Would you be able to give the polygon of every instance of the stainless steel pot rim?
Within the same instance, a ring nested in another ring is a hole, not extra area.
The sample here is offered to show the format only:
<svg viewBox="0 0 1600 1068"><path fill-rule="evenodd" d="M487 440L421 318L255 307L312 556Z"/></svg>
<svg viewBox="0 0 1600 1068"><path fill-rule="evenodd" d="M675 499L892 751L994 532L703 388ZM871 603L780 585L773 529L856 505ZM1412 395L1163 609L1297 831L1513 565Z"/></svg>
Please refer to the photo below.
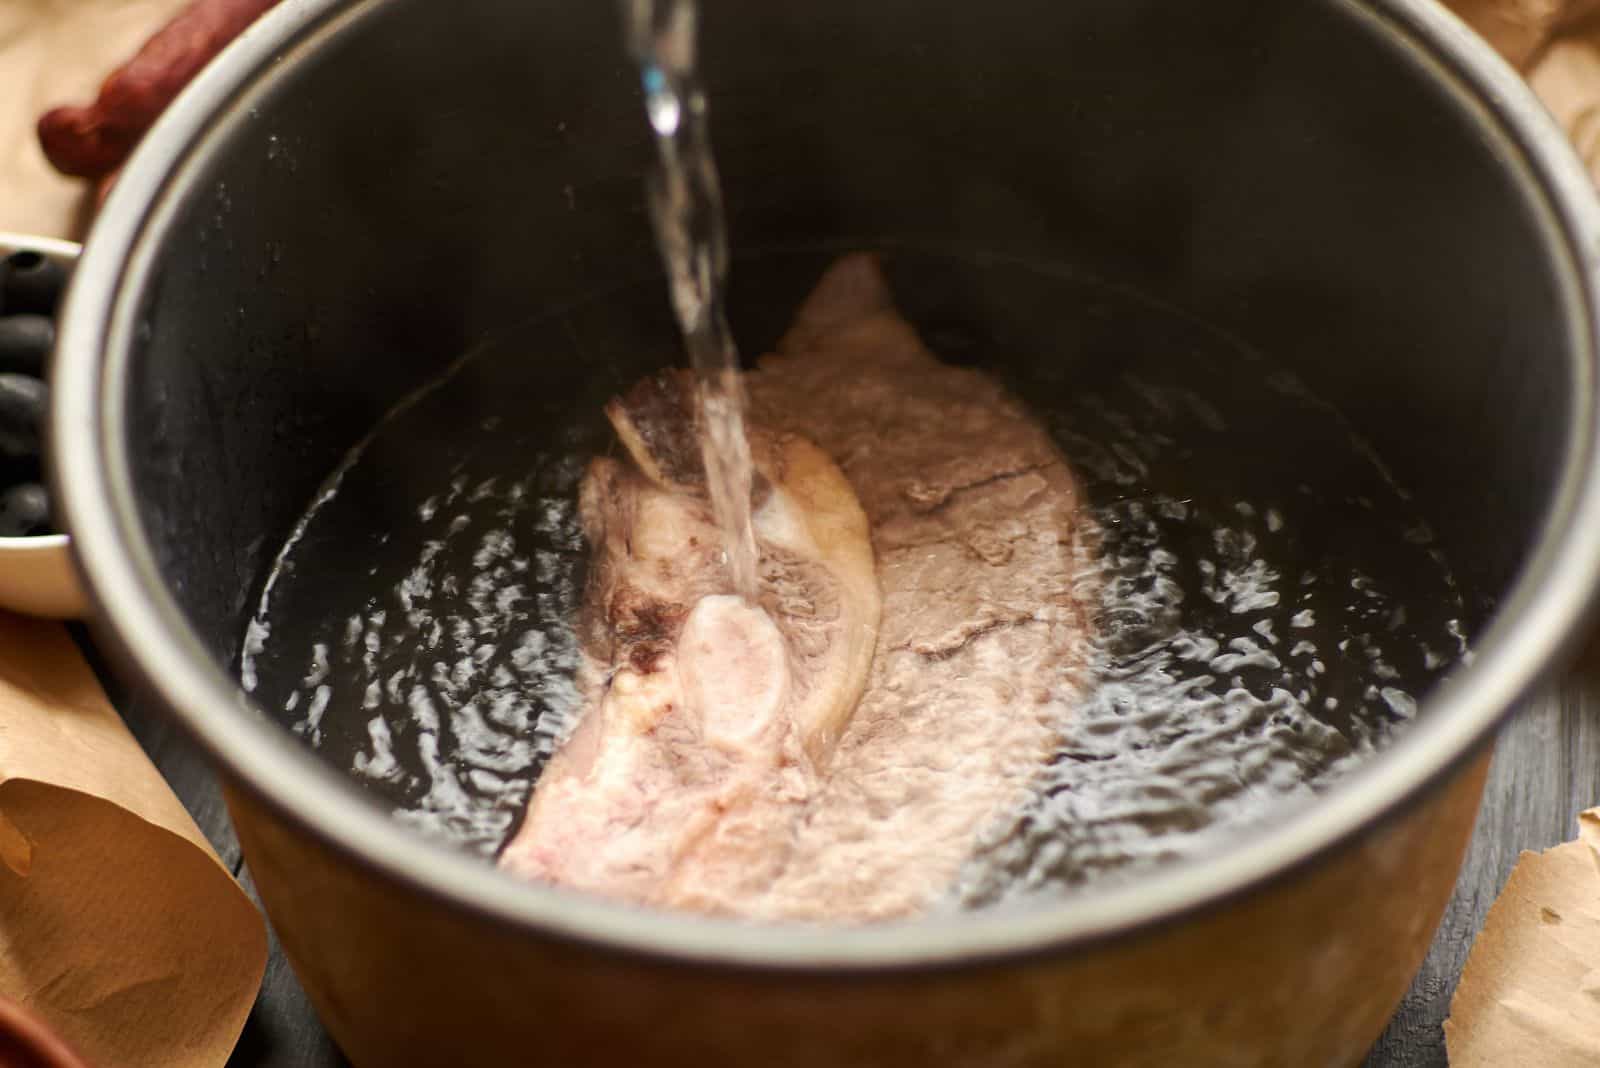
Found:
<svg viewBox="0 0 1600 1068"><path fill-rule="evenodd" d="M81 245L77 242L58 238L25 234L8 231L0 231L0 255L23 249L29 249L64 259L72 260L77 258L81 251Z"/></svg>
<svg viewBox="0 0 1600 1068"><path fill-rule="evenodd" d="M1563 466L1557 500L1533 558L1478 644L1475 659L1426 701L1425 715L1394 746L1297 814L1214 856L1055 905L853 930L750 925L641 911L522 882L395 824L246 700L235 683L207 654L162 582L137 517L125 455L122 405L138 295L151 271L160 236L172 222L184 176L192 175L227 119L317 43L378 12L385 0L287 0L235 43L192 84L150 133L121 176L79 264L64 312L55 366L52 479L107 635L237 784L337 850L445 901L500 919L523 931L676 959L782 969L863 970L950 965L1077 946L1170 919L1253 888L1310 860L1375 823L1463 761L1570 646L1600 585L1600 452L1595 415L1600 204L1561 132L1518 77L1483 42L1431 0L1333 0L1357 18L1369 20L1438 72L1483 120L1485 132L1543 207L1550 245L1565 267L1569 332L1581 357L1571 398L1573 442Z"/></svg>

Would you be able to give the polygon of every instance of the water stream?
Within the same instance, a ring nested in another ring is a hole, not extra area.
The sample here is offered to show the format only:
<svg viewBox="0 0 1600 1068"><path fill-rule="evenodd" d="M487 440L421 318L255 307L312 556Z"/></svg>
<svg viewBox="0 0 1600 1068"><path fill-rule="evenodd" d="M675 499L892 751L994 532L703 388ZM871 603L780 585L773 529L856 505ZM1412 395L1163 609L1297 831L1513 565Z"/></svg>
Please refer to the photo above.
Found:
<svg viewBox="0 0 1600 1068"><path fill-rule="evenodd" d="M706 96L697 76L695 62L697 6L694 0L624 0L624 19L628 50L639 66L648 119L656 137L658 166L649 181L649 202L658 244L667 273L673 305L698 383L700 436L710 498L723 538L733 590L750 599L755 597L758 558L750 512L752 465L744 424L745 403L737 349L726 315L728 239L718 176L709 138Z"/></svg>

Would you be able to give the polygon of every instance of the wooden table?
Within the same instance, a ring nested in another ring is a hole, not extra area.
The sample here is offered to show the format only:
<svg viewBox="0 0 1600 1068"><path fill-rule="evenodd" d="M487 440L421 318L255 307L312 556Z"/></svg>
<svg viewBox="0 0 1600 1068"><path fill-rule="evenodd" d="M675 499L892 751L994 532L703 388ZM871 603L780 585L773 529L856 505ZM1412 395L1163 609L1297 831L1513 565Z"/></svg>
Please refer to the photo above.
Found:
<svg viewBox="0 0 1600 1068"><path fill-rule="evenodd" d="M1462 964L1489 908L1522 850L1546 848L1576 837L1575 814L1600 802L1600 638L1599 634L1572 671L1526 705L1504 730L1494 760L1476 830L1457 888L1425 964L1393 1021L1368 1059L1365 1068L1444 1068L1446 1061L1441 1025ZM346 1063L321 1028L274 941L262 991L231 1064L240 1068L329 1068ZM215 781L186 739L145 701L107 683L133 729L222 856L238 872L247 891L254 892Z"/></svg>

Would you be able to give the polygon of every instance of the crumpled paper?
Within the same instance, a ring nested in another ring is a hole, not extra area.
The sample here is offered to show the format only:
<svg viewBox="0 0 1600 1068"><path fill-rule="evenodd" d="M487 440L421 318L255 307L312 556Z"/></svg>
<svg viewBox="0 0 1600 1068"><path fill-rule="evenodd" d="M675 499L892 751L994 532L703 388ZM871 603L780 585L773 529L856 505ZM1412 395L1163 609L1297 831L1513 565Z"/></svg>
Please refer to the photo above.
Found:
<svg viewBox="0 0 1600 1068"><path fill-rule="evenodd" d="M226 1062L254 1001L266 965L267 943L264 922L108 701L63 627L0 613L0 991L34 1012L93 1065L109 1068L218 1068Z"/></svg>
<svg viewBox="0 0 1600 1068"><path fill-rule="evenodd" d="M87 183L60 175L45 160L34 131L37 118L52 105L92 100L105 77L133 54L148 37L182 7L188 0L0 0L0 230L79 240L86 229L93 198Z"/></svg>
<svg viewBox="0 0 1600 1068"><path fill-rule="evenodd" d="M1449 1061L1454 1068L1504 1068L1521 1064L1541 1068L1592 1068L1600 1063L1600 807L1580 816L1580 839L1541 853L1524 852L1472 949L1444 1025Z"/></svg>

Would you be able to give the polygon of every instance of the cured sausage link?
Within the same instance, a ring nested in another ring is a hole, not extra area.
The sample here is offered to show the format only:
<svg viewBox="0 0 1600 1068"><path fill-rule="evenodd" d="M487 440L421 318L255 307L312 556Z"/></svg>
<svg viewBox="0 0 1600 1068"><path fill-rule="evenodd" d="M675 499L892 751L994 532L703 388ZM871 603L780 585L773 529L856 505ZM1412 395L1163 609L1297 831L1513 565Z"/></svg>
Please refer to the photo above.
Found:
<svg viewBox="0 0 1600 1068"><path fill-rule="evenodd" d="M189 81L235 37L279 0L195 0L152 36L132 59L109 75L92 105L55 107L40 118L37 128L40 142L48 161L63 174L88 178L102 178L119 168L144 134Z"/></svg>

